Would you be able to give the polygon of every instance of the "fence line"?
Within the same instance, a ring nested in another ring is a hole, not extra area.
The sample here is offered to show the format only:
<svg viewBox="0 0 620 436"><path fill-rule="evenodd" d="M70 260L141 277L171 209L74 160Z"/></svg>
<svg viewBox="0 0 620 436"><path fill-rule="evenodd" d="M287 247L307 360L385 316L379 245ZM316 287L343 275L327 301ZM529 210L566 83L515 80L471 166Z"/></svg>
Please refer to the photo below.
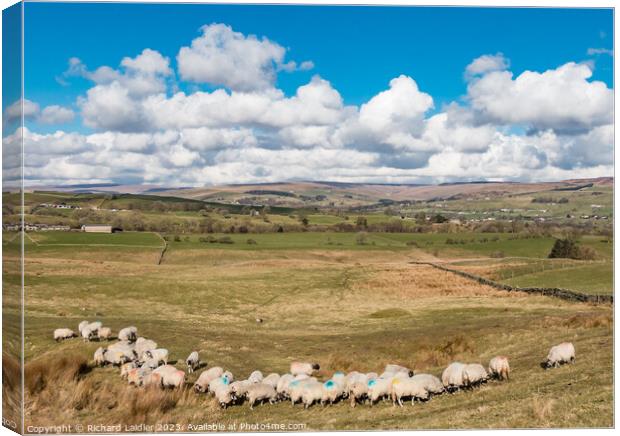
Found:
<svg viewBox="0 0 620 436"><path fill-rule="evenodd" d="M598 303L608 303L613 304L613 295L595 295L586 294L566 289L558 288L527 287L523 288L504 284L493 281L486 278L462 271L446 267L432 262L412 261L411 264L426 265L470 279L484 285L490 286L497 289L511 292L516 291L555 297L567 300L583 302Z"/></svg>
<svg viewBox="0 0 620 436"><path fill-rule="evenodd" d="M160 255L157 262L157 265L161 265L161 264L163 261L164 256L168 248L168 244L165 238L161 236L162 235L157 232L153 232L162 240L163 244L163 245L161 249Z"/></svg>

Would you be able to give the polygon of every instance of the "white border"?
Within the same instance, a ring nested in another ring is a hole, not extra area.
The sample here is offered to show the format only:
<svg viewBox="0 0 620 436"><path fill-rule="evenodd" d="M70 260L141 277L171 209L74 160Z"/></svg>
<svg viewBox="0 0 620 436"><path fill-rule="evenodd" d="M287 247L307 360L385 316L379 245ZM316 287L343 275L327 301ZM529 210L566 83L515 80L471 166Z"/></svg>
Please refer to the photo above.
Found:
<svg viewBox="0 0 620 436"><path fill-rule="evenodd" d="M568 8L614 8L614 47L616 47L619 38L615 28L615 10L616 2L612 0L536 0L504 0L500 1L480 0L427 0L423 1L415 0L308 0L244 0L238 1L230 0L206 1L160 0L139 1L129 0L121 0L114 3L154 3L229 4L280 4L319 5L366 5L389 6L440 6L501 7L545 7ZM542 434L548 433L577 435L608 434L614 430L596 429L546 429L544 430L510 430L510 435L520 436L535 432ZM382 431L377 433L396 436L406 434L427 435L457 431L456 430L442 431ZM615 352L619 343L614 324L614 424L618 413L618 403L615 397L615 381L618 375ZM478 435L498 435L503 434L504 430L461 430L469 434ZM75 0L63 0L58 2L85 3L113 3L111 1ZM615 254L619 244L614 237L614 291L616 287L617 267L615 263ZM15 4L17 0L0 0L0 8L4 9ZM0 426L0 436L16 434L5 428ZM614 78L613 89L615 90L615 78L618 71L617 58L614 56ZM620 196L619 191L614 189L614 210ZM326 431L317 433L321 435L335 435L343 432L334 432ZM618 230L615 212L614 214L614 235ZM52 3L55 1L37 0L26 0L26 2L45 2ZM615 144L619 144L618 139L618 132L615 132ZM618 177L617 168L614 168L614 179ZM363 434L367 432L346 432L350 434ZM616 319L617 309L614 305L614 319ZM618 119L614 111L614 125ZM2 66L0 45L0 71ZM618 97L614 91L614 104ZM2 166L2 157L0 152L0 169ZM246 433L250 435L258 435L262 433ZM0 257L3 251L0 245ZM0 23L0 36L2 27ZM24 91L22 82L22 94Z"/></svg>

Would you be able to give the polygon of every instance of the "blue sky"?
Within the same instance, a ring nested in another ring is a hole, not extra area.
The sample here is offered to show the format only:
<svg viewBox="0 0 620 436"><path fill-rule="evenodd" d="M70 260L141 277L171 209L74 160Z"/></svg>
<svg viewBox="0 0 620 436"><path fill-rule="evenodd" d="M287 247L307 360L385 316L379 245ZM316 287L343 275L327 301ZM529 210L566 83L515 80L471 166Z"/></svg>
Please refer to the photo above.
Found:
<svg viewBox="0 0 620 436"><path fill-rule="evenodd" d="M148 46L173 60L179 48L198 36L200 26L214 22L230 24L237 32L267 37L290 49L289 54L293 59L312 59L317 70L278 76L278 86L290 95L317 71L338 89L347 103L360 104L382 90L393 76L404 74L414 77L420 86L440 102L453 100L465 93L464 68L473 59L483 54L501 52L510 59L512 71L517 74L527 69L542 71L570 61L588 60L587 49L594 47L613 48L612 10L594 9L375 7L269 6L114 4L62 4L26 3L26 10L26 62L26 82L27 96L43 103L70 103L90 86L87 81L73 81L70 87L61 87L54 78L66 70L69 57L78 57L91 68L103 65L116 66L122 57L136 55ZM612 57L599 55L593 77L612 86Z"/></svg>
<svg viewBox="0 0 620 436"><path fill-rule="evenodd" d="M580 102L578 93L594 82L601 81L608 93L600 98L607 103L613 80L611 48L613 40L613 15L610 9L373 7L278 6L159 4L67 4L34 2L25 4L25 97L41 110L47 106L61 106L76 113L73 120L60 123L41 122L35 116L26 123L30 129L44 135L59 131L87 135L116 130L105 125L84 118L86 94L91 90L104 85L83 74L64 75L70 58L79 58L82 69L92 72L105 65L122 72L119 64L124 57L135 58L148 48L168 59L171 74L165 73L165 95L168 99L178 90L189 96L199 91L212 92L222 88L231 93L243 91L225 83L188 79L189 74L181 74L177 59L181 47L186 47L202 36L201 26L222 23L247 38L252 35L267 39L286 49L285 61L312 61L314 68L289 72L277 71L272 86L289 98L318 75L341 97L343 107L352 105L361 116L362 106L392 87L389 82L403 74L416 84L406 92L420 92L432 98L432 103L409 104L407 117L419 107L422 115L411 116L406 126L400 121L402 113L386 113L391 129L403 128L408 141L393 144L395 140L379 134L376 126L349 132L331 132L329 144L314 142L315 147L330 148L336 143L355 151L375 151L375 167L411 169L411 175L398 173L397 180L427 180L436 176L423 174L424 165L435 152L456 147L452 144L427 146L419 144L437 136L431 132L425 137L422 132L432 116L450 112L448 125L468 119L467 129L491 124L497 133L528 138L545 130L561 135L601 126L601 107L595 108L574 126L569 126L578 114L561 120L556 116L543 113L509 117L510 110L482 107L492 101L485 95L474 97L472 92L486 92L481 83L477 90L473 86L476 80L496 70L511 72L517 90L516 78L526 71L541 73L569 64L589 66L591 77L575 79L575 101ZM492 55L503 66L483 71L474 79L465 77L465 70L476 58ZM584 168L601 162L581 156L572 165L541 149L541 165L555 158L558 168ZM228 128L252 128L255 141L273 134L274 123L252 120ZM217 160L212 149L193 161L192 165L213 166ZM150 132L166 130L161 125L148 127L134 125L118 127L119 131ZM291 132L279 130L277 140L270 136L261 148L288 147L284 144L272 145ZM304 123L303 128L327 129L323 120ZM527 108L528 102L520 95L516 101L505 103ZM336 118L334 123L354 123L346 110L347 114ZM252 180L263 172L254 167L246 179ZM482 153L484 145L460 148ZM575 135L563 142L575 148ZM341 140L346 133L355 146ZM394 110L394 104L390 103L383 109ZM531 91L532 104L539 105ZM370 175L369 179L391 177ZM381 118L381 113L374 111L373 116ZM436 180L446 180L446 174Z"/></svg>

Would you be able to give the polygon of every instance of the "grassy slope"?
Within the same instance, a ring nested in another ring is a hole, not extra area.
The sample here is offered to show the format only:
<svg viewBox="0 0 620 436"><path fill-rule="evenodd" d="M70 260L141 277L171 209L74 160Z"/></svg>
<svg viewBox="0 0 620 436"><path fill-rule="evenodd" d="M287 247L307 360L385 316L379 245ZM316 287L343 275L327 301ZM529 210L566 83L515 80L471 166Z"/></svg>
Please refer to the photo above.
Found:
<svg viewBox="0 0 620 436"><path fill-rule="evenodd" d="M547 270L513 278L504 281L505 283L521 287L558 287L588 293L609 294L613 294L613 286L610 286L609 276L613 265L609 262L605 263L588 264L576 266L568 270L562 269Z"/></svg>
<svg viewBox="0 0 620 436"><path fill-rule="evenodd" d="M599 426L612 426L612 332L610 307L570 303L550 298L513 294L490 290L455 276L406 263L412 257L427 256L419 250L407 251L391 249L364 251L309 246L304 250L292 248L305 241L306 234L291 235L290 246L280 240L275 251L262 246L259 257L238 245L205 249L200 243L173 244L163 265L155 266L157 250L128 247L31 247L27 268L27 298L26 355L29 363L43 355L54 360L60 351L90 359L97 344L84 344L77 339L59 345L50 340L52 329L62 326L76 327L81 319L99 319L116 330L131 323L169 349L174 360L183 358L195 348L212 364L224 365L242 378L254 369L284 372L291 359L313 359L322 363L324 375L338 369L379 370L386 362L397 362L437 374L450 360L483 361L499 353L510 356L514 376L508 383L492 383L479 390L436 398L427 403L397 410L387 405L352 409L346 404L306 411L283 404L261 407L250 413L246 405L221 412L212 400L189 393L179 396L169 392L143 415L135 404L141 396L123 385L114 369L95 369L77 382L55 385L27 397L29 423L95 422L291 422L306 423L306 429L344 429ZM552 344L569 339L577 345L577 364L544 373L537 365ZM266 320L259 326L253 321L257 315Z"/></svg>

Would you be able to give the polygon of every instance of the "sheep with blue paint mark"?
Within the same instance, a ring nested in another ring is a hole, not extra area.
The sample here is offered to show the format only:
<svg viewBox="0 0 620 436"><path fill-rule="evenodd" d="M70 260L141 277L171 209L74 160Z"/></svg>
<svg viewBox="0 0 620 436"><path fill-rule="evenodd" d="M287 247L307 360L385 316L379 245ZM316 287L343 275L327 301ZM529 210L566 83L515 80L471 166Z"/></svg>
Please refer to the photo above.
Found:
<svg viewBox="0 0 620 436"><path fill-rule="evenodd" d="M333 379L333 378L323 383L323 391L321 400L321 404L324 405L329 402L330 405L338 401L342 396L344 392L344 386L342 381L338 381Z"/></svg>
<svg viewBox="0 0 620 436"><path fill-rule="evenodd" d="M209 383L213 380L220 377L224 374L224 369L220 367L213 367L203 371L198 378L194 385L194 390L198 393L203 393L207 391Z"/></svg>

